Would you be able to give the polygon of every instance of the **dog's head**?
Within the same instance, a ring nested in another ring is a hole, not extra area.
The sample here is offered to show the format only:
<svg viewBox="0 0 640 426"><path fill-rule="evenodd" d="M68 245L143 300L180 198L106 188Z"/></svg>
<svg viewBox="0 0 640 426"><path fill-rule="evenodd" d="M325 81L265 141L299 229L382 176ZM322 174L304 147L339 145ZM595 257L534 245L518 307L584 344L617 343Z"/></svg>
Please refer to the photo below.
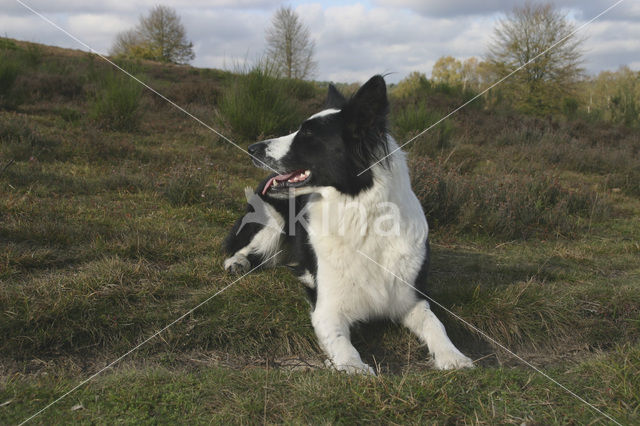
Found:
<svg viewBox="0 0 640 426"><path fill-rule="evenodd" d="M326 109L312 116L302 123L298 131L283 137L267 140L250 145L248 149L256 166L279 172L266 181L262 193L278 198L283 198L316 192L327 187L332 187L345 194L355 195L373 184L372 170L366 170L388 153L386 120L388 105L385 81L380 75L371 78L348 101L333 85L329 86Z"/></svg>

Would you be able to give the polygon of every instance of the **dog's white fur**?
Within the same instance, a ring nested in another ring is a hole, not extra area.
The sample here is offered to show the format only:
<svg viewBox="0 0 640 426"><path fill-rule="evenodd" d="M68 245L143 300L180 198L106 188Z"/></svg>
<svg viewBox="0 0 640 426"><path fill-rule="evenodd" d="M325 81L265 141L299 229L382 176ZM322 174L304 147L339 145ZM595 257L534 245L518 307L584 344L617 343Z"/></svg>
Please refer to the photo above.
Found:
<svg viewBox="0 0 640 426"><path fill-rule="evenodd" d="M291 145L295 137L298 132L295 132L285 136L270 140L270 142L266 150L267 155L276 160L280 159L288 152Z"/></svg>

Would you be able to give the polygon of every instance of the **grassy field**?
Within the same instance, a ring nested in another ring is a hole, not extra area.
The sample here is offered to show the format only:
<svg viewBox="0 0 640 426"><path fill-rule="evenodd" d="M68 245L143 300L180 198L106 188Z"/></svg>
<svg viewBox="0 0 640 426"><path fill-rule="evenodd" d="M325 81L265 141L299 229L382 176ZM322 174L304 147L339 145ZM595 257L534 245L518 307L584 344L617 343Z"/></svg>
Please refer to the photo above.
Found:
<svg viewBox="0 0 640 426"><path fill-rule="evenodd" d="M96 56L0 38L0 424L20 423L236 279L223 272L222 238L244 208L243 187L254 186L264 173L252 167L246 155L179 111L115 73ZM433 298L622 424L640 423L640 131L582 118L570 120L526 117L486 107L479 101L408 146L414 185L432 227L433 255L431 281ZM409 332L391 323L362 324L353 334L364 359L380 371L378 378L345 376L322 368L323 357L314 337L303 289L286 269L260 271L241 280L32 420L37 423L348 423L353 422L534 424L611 422L451 316L435 308L457 346L478 361L473 371L442 372L431 369L427 352ZM242 146L260 138L284 133L321 106L326 85L273 79L256 69L239 73L144 63L120 63L146 82ZM402 142L468 99L469 94L447 87L431 86L400 95L391 90L391 128Z"/></svg>

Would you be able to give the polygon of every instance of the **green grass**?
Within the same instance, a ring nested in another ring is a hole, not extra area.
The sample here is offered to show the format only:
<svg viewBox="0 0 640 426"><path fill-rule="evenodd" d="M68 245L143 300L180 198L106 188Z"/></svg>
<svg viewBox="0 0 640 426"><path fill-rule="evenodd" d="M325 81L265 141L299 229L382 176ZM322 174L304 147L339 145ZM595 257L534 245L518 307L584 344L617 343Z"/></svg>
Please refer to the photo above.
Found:
<svg viewBox="0 0 640 426"><path fill-rule="evenodd" d="M215 364L176 370L158 366L148 366L143 370L135 366L124 367L119 372L100 377L50 409L36 420L59 423L153 423L157 422L222 423L264 422L269 423L457 423L518 423L533 422L543 424L609 422L605 417L584 405L546 379L531 371L509 368L487 368L450 374L427 371L415 371L377 378L351 377L326 371L290 372L265 366L242 369L225 368ZM550 369L549 374L591 402L595 407L624 424L634 423L638 418L638 364L640 353L637 347L617 347L611 355L597 357L568 369ZM50 376L9 382L0 395L0 400L9 402L3 410L5 423L16 423L35 413L43 404L76 383L68 379Z"/></svg>
<svg viewBox="0 0 640 426"><path fill-rule="evenodd" d="M243 153L144 91L138 94L144 114L133 131L98 125L87 117L95 102L91 95L103 87L93 79L109 69L85 53L33 47L25 76L28 98L16 110L0 112L0 425L20 422L236 279L223 273L222 239L244 208L243 189L264 176ZM419 138L410 152L414 186L430 217L432 243L431 296L626 425L639 422L640 316L640 202L637 189L638 133L600 123L552 123L502 112L469 109L451 118L446 144L437 145L436 139ZM85 423L230 422L347 423L369 421L380 423L589 423L602 417L435 306L454 342L480 364L474 371L440 372L431 370L427 352L409 332L392 323L365 324L353 329L353 340L367 362L381 369L379 378L350 377L324 370L301 286L286 269L259 271L241 280L37 418L37 423ZM144 63L133 65L153 86L164 89L201 118L221 116L225 97L253 87L245 75ZM323 101L312 85L288 82L287 90L295 91L295 114L308 117ZM432 117L440 117L458 95L432 88L424 110ZM264 124L227 124L235 136L245 145L255 132L268 133ZM25 44L0 38L0 48L8 55L24 55ZM49 85L48 79L65 69L71 70L65 85ZM308 372L287 367L295 360L315 366ZM418 118L406 131L414 134L428 126ZM405 98L391 107L394 115L413 101ZM289 131L287 122L269 132ZM269 105L253 104L266 115ZM260 86L271 90L272 79Z"/></svg>

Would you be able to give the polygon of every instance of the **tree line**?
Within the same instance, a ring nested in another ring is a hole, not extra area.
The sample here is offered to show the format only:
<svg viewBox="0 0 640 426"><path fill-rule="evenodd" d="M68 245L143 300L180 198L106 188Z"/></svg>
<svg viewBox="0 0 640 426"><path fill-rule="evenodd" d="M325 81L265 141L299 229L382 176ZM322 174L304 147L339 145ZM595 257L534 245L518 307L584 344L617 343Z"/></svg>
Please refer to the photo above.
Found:
<svg viewBox="0 0 640 426"><path fill-rule="evenodd" d="M484 98L487 104L499 105L530 114L543 116L557 114L573 115L583 112L602 119L629 124L640 123L640 74L624 67L617 71L605 71L596 76L586 76L583 67L583 39L577 35L576 28L563 13L548 3L527 3L515 8L497 23L490 43L484 56L480 58L472 57L463 60L444 55L435 62L431 74L431 82L460 88L464 91L479 93L485 91ZM154 60L182 64L194 59L193 43L187 39L185 30L176 11L166 6L155 6L146 16L142 16L137 26L118 35L112 48L112 55ZM265 34L267 46L261 65L275 76L296 79L311 79L316 73L315 44L308 27L290 6L281 6L274 14ZM406 90L426 78L426 74L416 71L398 84L398 91Z"/></svg>

